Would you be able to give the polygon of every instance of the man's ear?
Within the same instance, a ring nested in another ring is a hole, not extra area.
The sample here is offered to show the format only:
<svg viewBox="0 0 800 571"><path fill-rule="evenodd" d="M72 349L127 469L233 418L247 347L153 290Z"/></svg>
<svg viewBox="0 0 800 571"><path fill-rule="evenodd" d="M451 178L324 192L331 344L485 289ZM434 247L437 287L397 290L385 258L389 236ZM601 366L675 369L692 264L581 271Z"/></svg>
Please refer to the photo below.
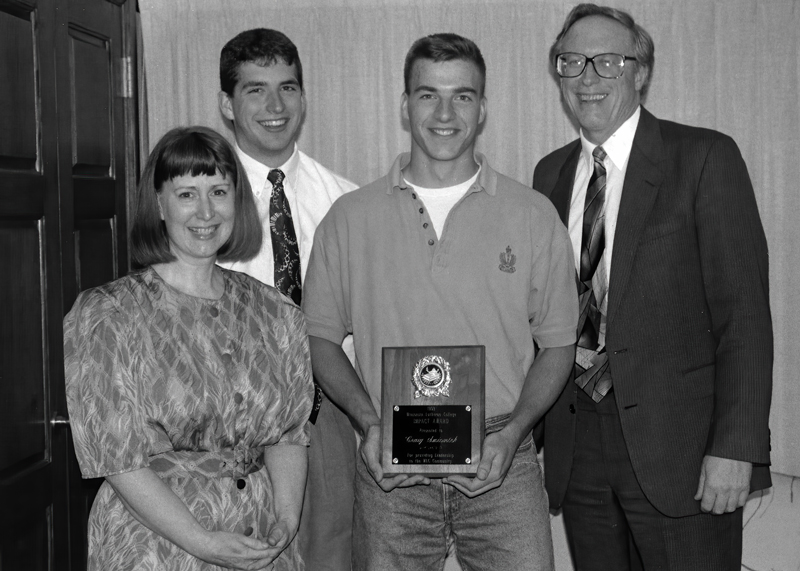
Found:
<svg viewBox="0 0 800 571"><path fill-rule="evenodd" d="M401 96L401 112L403 120L409 121L408 108L408 95L404 92Z"/></svg>
<svg viewBox="0 0 800 571"><path fill-rule="evenodd" d="M231 121L234 121L234 115L232 105L231 98L225 91L220 91L218 95L218 100L219 108L224 117Z"/></svg>
<svg viewBox="0 0 800 571"><path fill-rule="evenodd" d="M485 97L481 97L480 106L479 120L478 123L482 125L485 120L486 116L486 111L487 101Z"/></svg>
<svg viewBox="0 0 800 571"><path fill-rule="evenodd" d="M637 92L641 92L642 88L646 83L650 72L649 68L641 65L637 65L635 80L635 87Z"/></svg>

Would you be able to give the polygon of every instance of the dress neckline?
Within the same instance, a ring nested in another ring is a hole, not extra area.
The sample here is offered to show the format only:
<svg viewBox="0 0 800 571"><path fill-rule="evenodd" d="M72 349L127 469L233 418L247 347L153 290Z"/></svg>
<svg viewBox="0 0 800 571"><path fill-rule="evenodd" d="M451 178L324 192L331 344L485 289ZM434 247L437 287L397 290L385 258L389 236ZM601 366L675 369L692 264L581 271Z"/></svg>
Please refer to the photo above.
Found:
<svg viewBox="0 0 800 571"><path fill-rule="evenodd" d="M224 282L223 294L218 298L207 298L193 295L184 292L167 283L159 273L151 266L147 267L147 272L150 276L152 281L157 282L164 288L176 296L202 303L212 304L216 304L220 303L229 295L231 286L231 280L228 270L215 264L215 267L221 270Z"/></svg>

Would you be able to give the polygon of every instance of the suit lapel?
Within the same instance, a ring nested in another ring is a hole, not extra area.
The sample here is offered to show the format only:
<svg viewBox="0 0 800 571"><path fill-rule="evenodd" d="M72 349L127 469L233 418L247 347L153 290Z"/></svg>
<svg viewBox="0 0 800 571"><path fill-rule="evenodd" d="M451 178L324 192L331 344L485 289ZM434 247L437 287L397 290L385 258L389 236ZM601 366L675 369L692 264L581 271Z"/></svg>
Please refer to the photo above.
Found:
<svg viewBox="0 0 800 571"><path fill-rule="evenodd" d="M557 180L550 197L552 202L565 226L569 227L569 210L574 183L574 179L580 154L581 146L579 139L563 164Z"/></svg>
<svg viewBox="0 0 800 571"><path fill-rule="evenodd" d="M660 163L664 155L663 144L657 119L642 107L639 123L634 139L625 177L615 233L609 286L608 323L612 322L621 300L631 271L641 233L655 201L664 177Z"/></svg>

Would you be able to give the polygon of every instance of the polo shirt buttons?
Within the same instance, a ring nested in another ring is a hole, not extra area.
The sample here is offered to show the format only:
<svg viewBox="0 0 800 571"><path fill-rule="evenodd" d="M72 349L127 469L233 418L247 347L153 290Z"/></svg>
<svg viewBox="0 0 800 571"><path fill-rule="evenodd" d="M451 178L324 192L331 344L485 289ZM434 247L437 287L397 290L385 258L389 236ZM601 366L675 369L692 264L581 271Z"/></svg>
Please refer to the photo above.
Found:
<svg viewBox="0 0 800 571"><path fill-rule="evenodd" d="M571 414L575 414L576 410L574 405L572 404L570 404L569 407L569 411Z"/></svg>
<svg viewBox="0 0 800 571"><path fill-rule="evenodd" d="M243 479L238 479L236 485L239 490L243 490L246 486L246 481Z"/></svg>
<svg viewBox="0 0 800 571"><path fill-rule="evenodd" d="M415 199L416 199L416 194L412 193L412 198Z"/></svg>
<svg viewBox="0 0 800 571"><path fill-rule="evenodd" d="M428 241L428 245L432 246L434 245L434 241L433 239L429 239Z"/></svg>
<svg viewBox="0 0 800 571"><path fill-rule="evenodd" d="M427 228L428 227L428 223L426 222L424 223L423 224L423 228Z"/></svg>
<svg viewBox="0 0 800 571"><path fill-rule="evenodd" d="M419 213L423 213L424 211L424 209L423 208L419 208Z"/></svg>

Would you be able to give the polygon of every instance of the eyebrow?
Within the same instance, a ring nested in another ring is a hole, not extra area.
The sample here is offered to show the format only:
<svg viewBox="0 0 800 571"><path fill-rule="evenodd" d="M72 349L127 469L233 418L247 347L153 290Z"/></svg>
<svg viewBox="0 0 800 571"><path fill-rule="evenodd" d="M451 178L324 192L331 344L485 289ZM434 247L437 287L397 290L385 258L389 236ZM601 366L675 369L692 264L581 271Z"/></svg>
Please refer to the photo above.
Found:
<svg viewBox="0 0 800 571"><path fill-rule="evenodd" d="M252 81L247 81L241 84L241 89L245 89L251 87L258 87L267 86L269 82L263 81L250 80ZM295 79L291 79L282 82L278 85L281 86L290 85L299 86L299 82Z"/></svg>
<svg viewBox="0 0 800 571"><path fill-rule="evenodd" d="M453 90L456 94L467 93L471 93L477 95L477 90L473 88L464 86L465 87L458 87ZM413 90L414 93L422 91L438 92L440 90L435 87L425 85L421 85Z"/></svg>
<svg viewBox="0 0 800 571"><path fill-rule="evenodd" d="M224 187L229 187L234 186L232 182L226 176L223 182L216 183L210 187L213 189ZM175 190L187 189L191 189L196 190L199 188L196 184L188 184L186 185L179 185L181 186L176 185L174 186Z"/></svg>

